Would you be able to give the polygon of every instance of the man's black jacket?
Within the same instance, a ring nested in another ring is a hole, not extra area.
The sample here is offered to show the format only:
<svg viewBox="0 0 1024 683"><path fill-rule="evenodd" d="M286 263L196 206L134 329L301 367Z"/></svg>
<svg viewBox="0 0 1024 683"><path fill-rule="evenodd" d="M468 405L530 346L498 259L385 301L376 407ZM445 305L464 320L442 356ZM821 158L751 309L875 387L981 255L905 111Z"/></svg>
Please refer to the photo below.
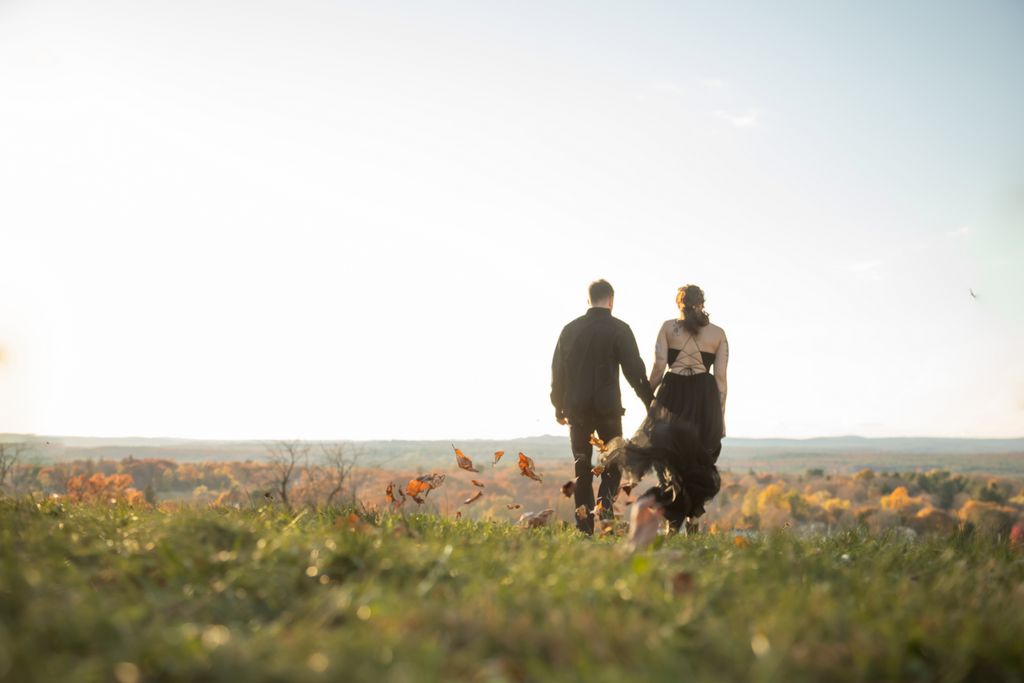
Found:
<svg viewBox="0 0 1024 683"><path fill-rule="evenodd" d="M634 390L647 408L654 397L633 333L627 324L613 317L609 309L594 307L564 327L560 335L552 360L552 386L551 399L558 417L577 418L595 418L620 416L624 413L619 386L619 367Z"/></svg>

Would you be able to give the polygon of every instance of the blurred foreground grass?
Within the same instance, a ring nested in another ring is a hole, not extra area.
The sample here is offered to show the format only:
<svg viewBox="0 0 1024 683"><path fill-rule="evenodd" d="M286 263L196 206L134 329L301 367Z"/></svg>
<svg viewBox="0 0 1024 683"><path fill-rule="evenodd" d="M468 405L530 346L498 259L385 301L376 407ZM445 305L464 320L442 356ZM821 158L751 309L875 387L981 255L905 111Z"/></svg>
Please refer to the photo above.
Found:
<svg viewBox="0 0 1024 683"><path fill-rule="evenodd" d="M809 539L785 533L738 541L731 535L676 537L633 557L621 552L621 538L586 539L569 529L521 530L503 523L457 522L419 515L351 519L347 513L286 513L271 508L251 511L212 509L167 512L2 500L0 504L0 681L232 681L715 681L1024 681L1024 552L981 535L913 540L857 532Z"/></svg>

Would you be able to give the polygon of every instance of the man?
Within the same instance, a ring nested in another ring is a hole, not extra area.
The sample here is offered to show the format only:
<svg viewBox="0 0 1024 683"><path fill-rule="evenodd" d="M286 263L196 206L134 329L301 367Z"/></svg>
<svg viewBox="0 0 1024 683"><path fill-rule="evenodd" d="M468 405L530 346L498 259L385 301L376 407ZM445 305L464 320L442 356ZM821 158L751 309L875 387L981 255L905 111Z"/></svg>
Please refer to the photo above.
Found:
<svg viewBox="0 0 1024 683"><path fill-rule="evenodd" d="M582 505L590 512L594 507L592 463L593 451L589 436L595 431L605 443L622 434L622 408L619 384L619 367L647 410L654 398L634 336L629 326L611 315L615 290L604 279L593 282L589 287L589 311L563 328L553 356L551 398L559 425L568 423L576 476L575 501L577 508ZM617 467L601 473L598 500L605 515L610 516L622 474ZM592 513L582 518L577 514L577 527L586 534L593 534L594 521Z"/></svg>

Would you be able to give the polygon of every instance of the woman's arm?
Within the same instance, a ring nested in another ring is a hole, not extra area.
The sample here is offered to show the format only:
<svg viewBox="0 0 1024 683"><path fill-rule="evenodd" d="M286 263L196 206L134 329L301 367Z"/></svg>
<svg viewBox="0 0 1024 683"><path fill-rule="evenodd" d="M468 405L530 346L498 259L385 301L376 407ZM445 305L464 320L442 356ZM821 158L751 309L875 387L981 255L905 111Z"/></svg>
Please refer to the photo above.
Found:
<svg viewBox="0 0 1024 683"><path fill-rule="evenodd" d="M650 377L650 383L652 390L656 390L662 379L667 366L668 346L667 324L663 324L660 330L656 341L655 350L655 356Z"/></svg>
<svg viewBox="0 0 1024 683"><path fill-rule="evenodd" d="M723 438L725 435L725 415L727 392L727 369L729 357L729 347L727 338L723 332L723 337L716 352L713 370L713 373L719 388L722 414L723 418Z"/></svg>

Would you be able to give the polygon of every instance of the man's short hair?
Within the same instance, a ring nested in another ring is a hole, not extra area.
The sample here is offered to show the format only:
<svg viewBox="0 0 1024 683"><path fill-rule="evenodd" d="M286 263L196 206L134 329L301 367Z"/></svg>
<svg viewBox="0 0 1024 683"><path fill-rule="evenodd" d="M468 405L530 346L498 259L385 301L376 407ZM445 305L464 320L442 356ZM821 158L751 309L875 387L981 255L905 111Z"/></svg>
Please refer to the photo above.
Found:
<svg viewBox="0 0 1024 683"><path fill-rule="evenodd" d="M614 295L614 290L610 283L603 279L599 279L590 284L588 290L589 300L591 304L595 304L601 302L611 299Z"/></svg>

